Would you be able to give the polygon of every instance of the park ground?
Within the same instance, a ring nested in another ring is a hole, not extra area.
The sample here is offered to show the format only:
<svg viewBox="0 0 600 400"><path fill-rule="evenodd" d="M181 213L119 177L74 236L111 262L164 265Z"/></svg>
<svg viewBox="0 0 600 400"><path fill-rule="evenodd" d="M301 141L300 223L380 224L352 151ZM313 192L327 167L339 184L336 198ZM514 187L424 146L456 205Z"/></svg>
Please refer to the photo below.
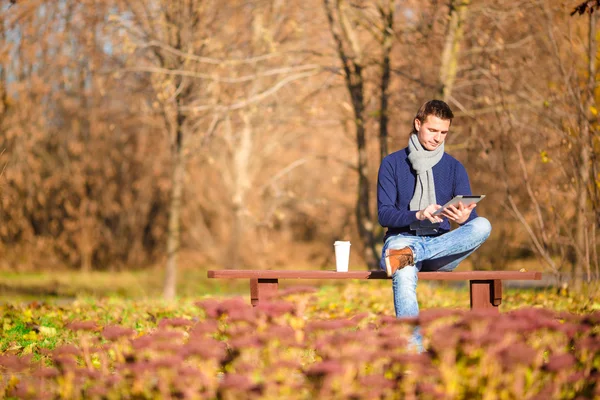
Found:
<svg viewBox="0 0 600 400"><path fill-rule="evenodd" d="M167 301L161 297L162 274L159 269L134 272L52 273L0 274L0 393L2 398L101 398L225 398L382 398L483 398L486 392L505 398L598 398L600 361L600 291L596 284L584 284L580 289L549 285L526 287L506 285L500 314L470 312L467 284L430 281L421 282L418 291L422 313L417 323L395 320L389 281L313 282L280 282L281 297L254 310L249 304L248 281L206 279L206 268L181 270L177 300ZM409 343L414 323L421 325L426 353L415 354Z"/></svg>

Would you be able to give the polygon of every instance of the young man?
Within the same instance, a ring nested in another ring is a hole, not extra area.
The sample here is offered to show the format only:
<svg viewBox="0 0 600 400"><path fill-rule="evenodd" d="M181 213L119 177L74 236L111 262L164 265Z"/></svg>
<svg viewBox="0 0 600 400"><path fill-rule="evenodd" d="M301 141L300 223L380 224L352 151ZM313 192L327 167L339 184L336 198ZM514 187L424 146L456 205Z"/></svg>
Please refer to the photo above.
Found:
<svg viewBox="0 0 600 400"><path fill-rule="evenodd" d="M416 293L417 271L452 271L488 238L492 227L487 219L476 216L475 204L452 206L438 217L432 214L456 195L472 195L467 172L461 163L444 152L444 142L454 116L450 108L444 101L432 100L422 105L414 119L408 147L386 156L380 166L378 178L378 216L380 225L388 228L384 239L381 266L392 278L396 317L418 316L419 311ZM460 227L451 231L450 221L456 222ZM420 334L416 340L420 343Z"/></svg>

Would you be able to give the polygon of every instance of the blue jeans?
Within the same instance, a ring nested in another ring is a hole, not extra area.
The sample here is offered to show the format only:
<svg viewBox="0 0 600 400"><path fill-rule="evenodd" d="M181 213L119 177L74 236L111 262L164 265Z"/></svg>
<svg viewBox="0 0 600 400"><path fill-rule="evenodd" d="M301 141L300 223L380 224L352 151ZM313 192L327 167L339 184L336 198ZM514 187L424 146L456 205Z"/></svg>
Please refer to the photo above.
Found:
<svg viewBox="0 0 600 400"><path fill-rule="evenodd" d="M447 233L437 236L420 236L398 235L389 237L384 244L382 251L381 268L385 271L385 249L401 249L408 246L412 251L416 265L407 266L396 271L392 277L392 284L396 317L416 317L419 313L419 309L416 292L418 271L452 271L467 257L474 251L489 237L491 230L491 224L486 218L478 217ZM412 341L422 351L420 332L417 327Z"/></svg>

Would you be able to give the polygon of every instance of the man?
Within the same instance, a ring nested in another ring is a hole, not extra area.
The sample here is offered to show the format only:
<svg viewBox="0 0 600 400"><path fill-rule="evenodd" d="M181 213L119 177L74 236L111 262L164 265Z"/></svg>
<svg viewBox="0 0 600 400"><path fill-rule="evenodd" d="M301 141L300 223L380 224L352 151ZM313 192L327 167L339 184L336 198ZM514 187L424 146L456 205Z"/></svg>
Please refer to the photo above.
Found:
<svg viewBox="0 0 600 400"><path fill-rule="evenodd" d="M452 206L436 217L433 213L456 195L470 195L471 191L467 172L461 163L444 152L444 145L453 117L450 107L444 101L432 100L422 105L414 119L408 147L386 156L380 166L378 178L378 218L381 225L388 228L384 239L381 266L392 279L396 317L418 316L419 311L416 293L417 271L452 271L488 238L492 227L488 220L476 215L475 204ZM456 222L460 227L451 231L450 221ZM415 339L420 343L420 335Z"/></svg>

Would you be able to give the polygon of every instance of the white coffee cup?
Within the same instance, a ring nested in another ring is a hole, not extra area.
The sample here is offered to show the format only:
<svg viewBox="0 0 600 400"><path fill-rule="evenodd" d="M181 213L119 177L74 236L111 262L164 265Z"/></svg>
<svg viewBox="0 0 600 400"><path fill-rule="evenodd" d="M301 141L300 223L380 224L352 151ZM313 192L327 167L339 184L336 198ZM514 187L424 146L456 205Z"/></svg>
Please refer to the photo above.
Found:
<svg viewBox="0 0 600 400"><path fill-rule="evenodd" d="M351 245L349 241L335 241L334 243L336 262L336 272L348 272L350 249Z"/></svg>

